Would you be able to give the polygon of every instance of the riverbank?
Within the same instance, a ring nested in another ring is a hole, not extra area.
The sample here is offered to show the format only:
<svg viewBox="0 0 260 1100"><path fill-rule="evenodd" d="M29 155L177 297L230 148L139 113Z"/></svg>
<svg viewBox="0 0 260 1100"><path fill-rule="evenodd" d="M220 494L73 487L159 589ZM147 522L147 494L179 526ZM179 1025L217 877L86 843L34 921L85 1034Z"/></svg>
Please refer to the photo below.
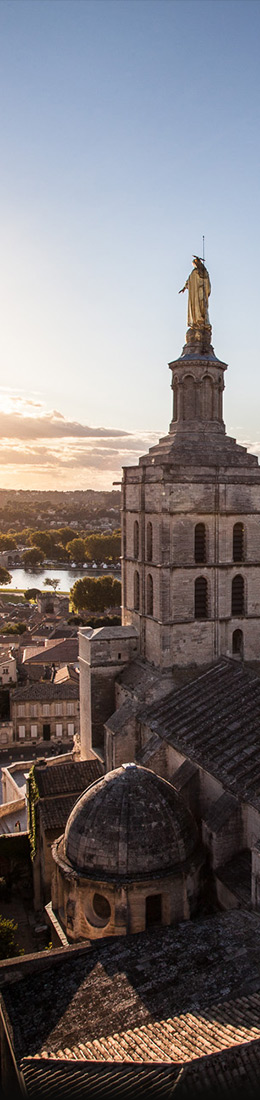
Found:
<svg viewBox="0 0 260 1100"><path fill-rule="evenodd" d="M76 580L87 576L93 578L102 577L107 575L111 575L117 579L121 579L121 571L112 566L106 569L102 568L93 569L93 567L89 566L82 568L67 565L56 567L50 565L33 571L25 570L20 567L11 568L10 571L12 579L9 585L4 585L2 590L0 589L0 600L2 594L6 593L19 595L29 588L36 588L44 592L51 591L51 587L45 585L45 581L50 577L58 582L57 587L57 595L68 595Z"/></svg>

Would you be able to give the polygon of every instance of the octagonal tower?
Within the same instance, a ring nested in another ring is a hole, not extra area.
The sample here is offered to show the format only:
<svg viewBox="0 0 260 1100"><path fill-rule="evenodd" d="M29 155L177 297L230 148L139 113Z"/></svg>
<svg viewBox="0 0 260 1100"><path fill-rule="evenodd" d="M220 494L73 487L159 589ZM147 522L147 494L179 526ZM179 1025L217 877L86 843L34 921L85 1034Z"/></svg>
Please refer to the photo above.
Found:
<svg viewBox="0 0 260 1100"><path fill-rule="evenodd" d="M257 458L226 434L222 406L226 363L216 357L211 341L211 329L206 308L203 313L204 276L202 272L199 286L200 306L196 317L189 282L185 284L189 291L189 325L182 354L170 363L173 394L173 414L168 434L139 459L139 466L124 468L122 486L122 584L123 624L136 626L140 639L140 650L143 657L163 668L193 664L204 665L224 655L252 661L258 659L260 646L260 471Z"/></svg>

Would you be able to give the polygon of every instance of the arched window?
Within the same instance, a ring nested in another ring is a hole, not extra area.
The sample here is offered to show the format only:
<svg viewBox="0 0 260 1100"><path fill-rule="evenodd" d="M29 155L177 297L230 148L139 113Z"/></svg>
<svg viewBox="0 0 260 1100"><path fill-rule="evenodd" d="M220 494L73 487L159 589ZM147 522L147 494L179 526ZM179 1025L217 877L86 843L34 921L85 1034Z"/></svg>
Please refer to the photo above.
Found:
<svg viewBox="0 0 260 1100"><path fill-rule="evenodd" d="M234 656L238 656L243 657L243 633L241 629L237 629L233 632L232 641L232 652Z"/></svg>
<svg viewBox="0 0 260 1100"><path fill-rule="evenodd" d="M195 562L199 564L206 562L206 528L204 523L198 523L195 527L194 550Z"/></svg>
<svg viewBox="0 0 260 1100"><path fill-rule="evenodd" d="M152 576L148 573L147 580L147 615L153 616L153 580Z"/></svg>
<svg viewBox="0 0 260 1100"><path fill-rule="evenodd" d="M234 525L233 532L233 562L240 562L244 560L244 526L242 522L238 522Z"/></svg>
<svg viewBox="0 0 260 1100"><path fill-rule="evenodd" d="M244 580L241 575L237 575L233 578L232 585L232 615L237 616L244 614Z"/></svg>
<svg viewBox="0 0 260 1100"><path fill-rule="evenodd" d="M196 391L195 382L192 376L187 376L184 378L183 389L183 419L187 420L195 418L196 414Z"/></svg>
<svg viewBox="0 0 260 1100"><path fill-rule="evenodd" d="M152 561L153 555L153 531L152 524L150 521L147 523L146 536L146 551L147 561Z"/></svg>
<svg viewBox="0 0 260 1100"><path fill-rule="evenodd" d="M138 560L139 554L139 524L137 520L135 520L134 523L134 558Z"/></svg>
<svg viewBox="0 0 260 1100"><path fill-rule="evenodd" d="M208 617L208 601L207 584L207 580L203 577L198 577L195 581L195 619L204 619Z"/></svg>
<svg viewBox="0 0 260 1100"><path fill-rule="evenodd" d="M134 577L134 609L139 612L140 604L140 580L139 573L135 570Z"/></svg>

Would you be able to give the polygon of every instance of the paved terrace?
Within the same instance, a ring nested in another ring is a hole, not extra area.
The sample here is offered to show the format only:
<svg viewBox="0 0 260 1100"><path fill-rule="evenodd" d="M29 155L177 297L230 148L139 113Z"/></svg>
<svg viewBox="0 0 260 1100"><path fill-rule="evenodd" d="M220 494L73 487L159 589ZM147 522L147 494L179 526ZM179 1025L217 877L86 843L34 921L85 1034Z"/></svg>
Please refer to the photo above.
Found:
<svg viewBox="0 0 260 1100"><path fill-rule="evenodd" d="M151 729L151 738L138 756L138 762L149 767L149 759L158 746L160 739L164 738L180 752L212 774L233 794L248 801L260 810L260 677L254 672L231 660L224 659L215 666L178 691L171 692L165 700L141 709L138 713L138 720Z"/></svg>

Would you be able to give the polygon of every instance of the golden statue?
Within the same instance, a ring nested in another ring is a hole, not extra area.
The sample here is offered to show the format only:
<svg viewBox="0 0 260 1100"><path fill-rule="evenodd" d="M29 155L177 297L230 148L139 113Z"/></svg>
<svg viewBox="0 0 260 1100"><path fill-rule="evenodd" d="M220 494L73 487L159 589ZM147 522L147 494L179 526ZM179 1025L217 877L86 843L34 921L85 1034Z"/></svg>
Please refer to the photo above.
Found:
<svg viewBox="0 0 260 1100"><path fill-rule="evenodd" d="M182 293L188 288L188 323L189 329L198 326L210 328L210 324L208 312L208 299L211 292L211 286L208 272L202 260L198 256L193 256L193 269L188 278L184 286L178 293Z"/></svg>

